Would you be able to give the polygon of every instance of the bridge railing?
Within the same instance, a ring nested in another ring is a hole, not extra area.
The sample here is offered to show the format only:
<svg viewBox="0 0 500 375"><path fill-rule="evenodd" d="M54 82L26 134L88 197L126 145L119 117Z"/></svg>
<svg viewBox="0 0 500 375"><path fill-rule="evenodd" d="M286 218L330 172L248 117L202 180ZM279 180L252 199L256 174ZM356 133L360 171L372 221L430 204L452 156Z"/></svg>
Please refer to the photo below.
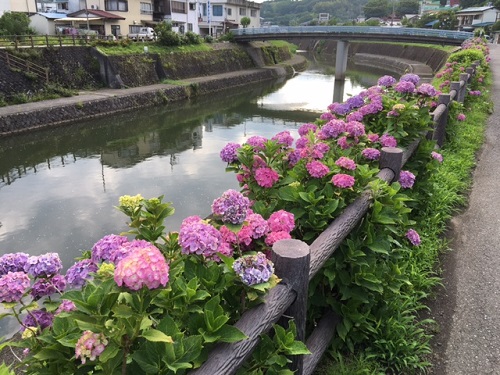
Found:
<svg viewBox="0 0 500 375"><path fill-rule="evenodd" d="M372 196L367 190L351 204L309 245L299 240L287 240L279 241L273 246L272 259L275 264L275 272L282 281L266 295L263 303L252 309L245 312L235 326L247 335L247 339L233 343L220 343L209 353L208 360L199 368L189 373L189 375L234 375L252 353L260 340L260 335L269 331L274 323L282 324L293 318L297 328L297 339L304 342L312 354L303 356L293 356L290 368L297 375L309 375L313 374L322 356L327 349L336 332L336 327L341 319L332 311L326 312L306 341L305 334L308 289L310 280L315 276L344 240L368 212L372 202ZM439 104L433 112L433 131L426 137L438 140L437 145L441 146L444 139L445 129L448 119L448 107L453 100L463 102L468 85L480 62L476 62L460 76L460 81L452 82L450 94L441 94ZM418 148L421 139L417 139L404 150L390 147L381 150L379 179L389 182L395 180L402 168Z"/></svg>

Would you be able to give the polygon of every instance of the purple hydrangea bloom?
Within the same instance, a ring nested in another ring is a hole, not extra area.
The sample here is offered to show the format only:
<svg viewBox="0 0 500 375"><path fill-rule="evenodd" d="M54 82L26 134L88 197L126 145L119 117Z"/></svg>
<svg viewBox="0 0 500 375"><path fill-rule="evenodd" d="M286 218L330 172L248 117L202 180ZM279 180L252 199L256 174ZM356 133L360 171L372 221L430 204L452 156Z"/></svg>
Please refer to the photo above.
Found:
<svg viewBox="0 0 500 375"><path fill-rule="evenodd" d="M0 257L0 275L4 275L10 272L23 272L29 256L28 254L19 252L20 253L11 253L5 254Z"/></svg>
<svg viewBox="0 0 500 375"><path fill-rule="evenodd" d="M293 138L290 133L289 131L282 131L274 136L273 138L272 136L272 140L276 141L277 143L286 147L290 147L293 143Z"/></svg>
<svg viewBox="0 0 500 375"><path fill-rule="evenodd" d="M434 151L432 152L431 153L431 157L436 160L440 163L444 162L443 161L443 156L441 154Z"/></svg>
<svg viewBox="0 0 500 375"><path fill-rule="evenodd" d="M237 259L233 264L233 269L235 272L241 279L244 284L250 286L266 282L270 279L274 272L274 267L272 262L266 258L265 254L259 252L255 255L247 255Z"/></svg>
<svg viewBox="0 0 500 375"><path fill-rule="evenodd" d="M240 144L229 142L220 152L220 156L222 160L223 161L227 163L232 163L237 161L238 159L238 151L241 147L241 145Z"/></svg>
<svg viewBox="0 0 500 375"><path fill-rule="evenodd" d="M301 158L301 154L299 149L293 151L288 154L288 161L291 166L295 166Z"/></svg>
<svg viewBox="0 0 500 375"><path fill-rule="evenodd" d="M48 253L38 256L30 256L27 261L25 266L24 271L36 278L37 277L49 277L57 274L62 268L62 263L57 253Z"/></svg>
<svg viewBox="0 0 500 375"><path fill-rule="evenodd" d="M314 158L319 159L323 158L324 154L325 154L330 150L330 146L328 144L321 142L314 144L314 146L311 155Z"/></svg>
<svg viewBox="0 0 500 375"><path fill-rule="evenodd" d="M396 138L387 134L383 134L379 139L380 144L384 147L397 147L397 142Z"/></svg>
<svg viewBox="0 0 500 375"><path fill-rule="evenodd" d="M346 116L346 120L349 122L352 121L356 121L360 122L362 121L364 117L362 113L358 111L356 111L351 113Z"/></svg>
<svg viewBox="0 0 500 375"><path fill-rule="evenodd" d="M96 272L98 268L96 264L90 259L84 259L84 260L77 262L67 270L66 275L66 281L71 287L78 288L82 287L87 281L92 279L92 275L89 274Z"/></svg>
<svg viewBox="0 0 500 375"><path fill-rule="evenodd" d="M408 81L401 81L397 83L394 89L398 92L401 93L405 94L406 93L413 93L415 90L415 86L412 82Z"/></svg>
<svg viewBox="0 0 500 375"><path fill-rule="evenodd" d="M325 120L328 121L335 118L335 117L332 113L328 112L321 114L320 117L321 120Z"/></svg>
<svg viewBox="0 0 500 375"><path fill-rule="evenodd" d="M296 148L299 149L307 147L309 143L309 140L304 136L296 140Z"/></svg>
<svg viewBox="0 0 500 375"><path fill-rule="evenodd" d="M291 213L284 210L280 210L271 214L268 220L269 229L274 232L283 231L289 233L293 230L295 226L294 215Z"/></svg>
<svg viewBox="0 0 500 375"><path fill-rule="evenodd" d="M431 97L435 96L439 93L438 92L434 87L433 85L426 83L422 83L417 89L417 91L419 94Z"/></svg>
<svg viewBox="0 0 500 375"><path fill-rule="evenodd" d="M183 254L195 254L202 255L209 258L216 254L221 241L221 234L216 228L202 221L198 222L192 223L182 223L179 233L179 244L181 245Z"/></svg>
<svg viewBox="0 0 500 375"><path fill-rule="evenodd" d="M51 278L42 278L37 280L33 285L31 291L32 298L36 300L44 296L48 296L57 293L61 293L65 290L66 286L66 280L64 276L60 275L57 275Z"/></svg>
<svg viewBox="0 0 500 375"><path fill-rule="evenodd" d="M251 146L256 150L262 150L265 148L265 144L267 141L268 140L264 137L260 136L253 136L249 138L248 139L246 143Z"/></svg>
<svg viewBox="0 0 500 375"><path fill-rule="evenodd" d="M0 277L0 302L19 302L24 294L30 286L30 278L26 273L22 272L8 272L8 273Z"/></svg>
<svg viewBox="0 0 500 375"><path fill-rule="evenodd" d="M362 156L367 159L370 160L378 160L380 157L380 152L378 149L372 148L367 148L362 151Z"/></svg>
<svg viewBox="0 0 500 375"><path fill-rule="evenodd" d="M408 171L401 171L400 174L399 181L400 185L404 188L412 188L414 184L415 180L415 175L412 173Z"/></svg>
<svg viewBox="0 0 500 375"><path fill-rule="evenodd" d="M351 97L346 100L346 104L350 107L350 110L361 107L361 106L365 104L364 102L364 98L359 95L356 95Z"/></svg>
<svg viewBox="0 0 500 375"><path fill-rule="evenodd" d="M379 113L383 108L382 102L376 101L365 105L358 110L358 112L362 114L364 116Z"/></svg>
<svg viewBox="0 0 500 375"><path fill-rule="evenodd" d="M77 309L75 305L72 301L64 299L61 302L61 303L55 313L56 316L63 312L68 312L73 311Z"/></svg>
<svg viewBox="0 0 500 375"><path fill-rule="evenodd" d="M400 77L400 82L410 82L417 86L418 82L419 84L420 78L418 75L410 73L409 73Z"/></svg>
<svg viewBox="0 0 500 375"><path fill-rule="evenodd" d="M379 78L377 83L379 86L383 86L388 87L392 86L395 84L397 80L393 77L388 75L386 75Z"/></svg>
<svg viewBox="0 0 500 375"><path fill-rule="evenodd" d="M325 124L321 129L319 135L320 139L323 139L336 138L341 134L346 131L346 123L342 120L334 119Z"/></svg>
<svg viewBox="0 0 500 375"><path fill-rule="evenodd" d="M222 194L222 196L214 200L212 206L212 212L216 217L220 217L224 223L240 224L244 221L247 214L247 211L250 206L250 200L242 194L233 189L229 189Z"/></svg>
<svg viewBox="0 0 500 375"><path fill-rule="evenodd" d="M309 123L305 123L307 124L303 124L298 130L298 132L300 136L304 136L307 135L311 130L314 134L318 128L317 125Z"/></svg>
<svg viewBox="0 0 500 375"><path fill-rule="evenodd" d="M308 172L312 177L317 178L321 178L328 174L330 172L329 167L319 161L315 160L306 164L306 168Z"/></svg>
<svg viewBox="0 0 500 375"><path fill-rule="evenodd" d="M110 261L113 257L114 252L118 250L120 247L128 242L128 239L124 236L111 234L104 237L96 243L94 245L92 248L92 253L91 258L94 263L98 263L102 261Z"/></svg>
<svg viewBox="0 0 500 375"><path fill-rule="evenodd" d="M411 229L407 231L406 236L410 243L415 246L419 246L421 242L420 236L419 235L415 230Z"/></svg>
<svg viewBox="0 0 500 375"><path fill-rule="evenodd" d="M31 310L25 318L23 322L23 327L35 327L39 326L41 330L51 326L54 316L50 313L44 310Z"/></svg>
<svg viewBox="0 0 500 375"><path fill-rule="evenodd" d="M351 111L351 110L350 106L346 103L338 103L337 102L330 104L328 107L329 110L335 114L340 115L345 115Z"/></svg>
<svg viewBox="0 0 500 375"><path fill-rule="evenodd" d="M346 132L347 130L349 136L352 137L357 137L361 136L365 134L365 127L361 122L355 121L351 121L346 124Z"/></svg>

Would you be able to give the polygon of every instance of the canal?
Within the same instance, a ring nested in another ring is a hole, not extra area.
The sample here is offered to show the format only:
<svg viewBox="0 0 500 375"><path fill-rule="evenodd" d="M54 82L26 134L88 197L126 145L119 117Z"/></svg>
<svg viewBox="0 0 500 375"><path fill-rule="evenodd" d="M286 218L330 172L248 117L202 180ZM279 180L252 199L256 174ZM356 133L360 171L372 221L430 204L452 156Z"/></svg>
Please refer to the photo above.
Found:
<svg viewBox="0 0 500 375"><path fill-rule="evenodd" d="M209 215L211 202L228 188L238 189L235 174L225 173L225 164L220 160L219 152L227 142L243 143L249 137L256 135L271 137L282 130L289 130L295 136L300 125L315 120L334 99L334 71L331 65L311 61L309 68L290 79L227 91L193 100L187 103L170 104L167 108L151 108L13 137L0 139L0 253L21 252L37 255L49 252L58 252L66 269L83 250L89 250L97 240L110 233L117 234L127 230L126 217L115 208L121 195L141 194L145 199L165 195L165 200L173 203L177 213L166 221L167 230L178 230L182 220L189 215ZM343 91L343 100L376 83L379 77L388 72L349 69Z"/></svg>

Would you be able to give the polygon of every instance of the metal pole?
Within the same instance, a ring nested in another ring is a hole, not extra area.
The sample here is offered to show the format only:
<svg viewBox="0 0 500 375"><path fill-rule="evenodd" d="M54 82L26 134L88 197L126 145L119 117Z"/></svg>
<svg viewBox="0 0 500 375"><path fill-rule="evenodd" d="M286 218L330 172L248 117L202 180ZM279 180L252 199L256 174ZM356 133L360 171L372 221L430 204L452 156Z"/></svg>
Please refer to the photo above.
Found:
<svg viewBox="0 0 500 375"><path fill-rule="evenodd" d="M85 0L85 5L86 15L87 31L91 30L90 29L89 24L89 14L88 9L87 0ZM87 35L88 37L88 34Z"/></svg>

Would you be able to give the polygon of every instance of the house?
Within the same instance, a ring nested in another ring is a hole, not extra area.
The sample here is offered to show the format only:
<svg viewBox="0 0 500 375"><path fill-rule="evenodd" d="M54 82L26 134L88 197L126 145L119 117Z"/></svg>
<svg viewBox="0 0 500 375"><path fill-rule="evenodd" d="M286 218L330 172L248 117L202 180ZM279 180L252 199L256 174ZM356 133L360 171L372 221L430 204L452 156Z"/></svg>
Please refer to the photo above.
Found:
<svg viewBox="0 0 500 375"><path fill-rule="evenodd" d="M217 36L225 33L232 29L238 28L241 24L241 19L247 16L250 20L248 27L260 27L260 10L261 4L252 1L242 0L200 0L200 7L198 17L198 23L200 31L200 35L208 35Z"/></svg>
<svg viewBox="0 0 500 375"><path fill-rule="evenodd" d="M37 3L33 0L28 1L12 0L0 0L0 16L5 12L20 12L25 13L32 14L37 12Z"/></svg>
<svg viewBox="0 0 500 375"><path fill-rule="evenodd" d="M189 31L199 34L200 31L198 25L199 4L197 0L154 0L153 5L153 18L154 22L166 21L171 23L173 31L183 34Z"/></svg>
<svg viewBox="0 0 500 375"><path fill-rule="evenodd" d="M67 15L63 13L47 12L40 12L30 16L30 25L38 34L45 35L52 35L56 34L56 27L57 25L56 20L61 19L67 17Z"/></svg>
<svg viewBox="0 0 500 375"><path fill-rule="evenodd" d="M476 28L490 26L500 19L500 10L492 6L485 6L481 7L476 7L466 8L462 10L456 12L456 16L458 20L458 24L459 30L468 31L472 31Z"/></svg>

